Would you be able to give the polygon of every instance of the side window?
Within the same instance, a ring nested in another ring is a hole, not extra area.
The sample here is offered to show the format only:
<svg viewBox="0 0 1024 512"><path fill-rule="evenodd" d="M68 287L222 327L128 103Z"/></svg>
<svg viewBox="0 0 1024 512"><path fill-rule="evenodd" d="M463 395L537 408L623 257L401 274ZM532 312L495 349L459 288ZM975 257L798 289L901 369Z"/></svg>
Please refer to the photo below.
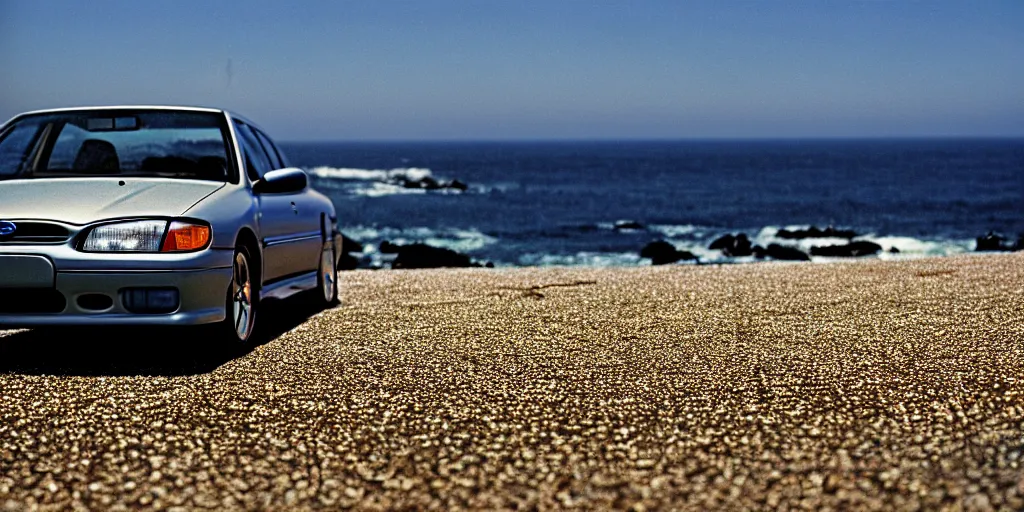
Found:
<svg viewBox="0 0 1024 512"><path fill-rule="evenodd" d="M283 167L290 167L292 166L283 150L275 143L274 147L277 152L278 156Z"/></svg>
<svg viewBox="0 0 1024 512"><path fill-rule="evenodd" d="M236 132L239 136L239 143L246 161L246 166L250 179L255 180L260 178L268 172L273 170L271 164L256 138L247 125L237 122L234 123Z"/></svg>
<svg viewBox="0 0 1024 512"><path fill-rule="evenodd" d="M286 167L276 147L264 133L257 129L252 129L252 130L258 138L269 157L275 169L280 169Z"/></svg>

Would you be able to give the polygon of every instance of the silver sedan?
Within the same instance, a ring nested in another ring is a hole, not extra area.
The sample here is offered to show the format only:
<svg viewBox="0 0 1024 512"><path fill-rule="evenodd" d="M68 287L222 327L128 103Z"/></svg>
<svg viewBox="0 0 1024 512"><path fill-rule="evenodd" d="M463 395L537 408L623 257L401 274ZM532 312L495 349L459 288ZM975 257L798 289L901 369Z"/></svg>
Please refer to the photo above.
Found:
<svg viewBox="0 0 1024 512"><path fill-rule="evenodd" d="M50 110L20 114L0 127L0 326L21 327L83 325L211 325L225 337L243 343L251 339L262 300L299 294L325 308L337 302L336 263L342 247L334 206L329 199L311 188L304 171L290 166L284 154L260 127L245 118L223 110L187 107L123 106Z"/></svg>

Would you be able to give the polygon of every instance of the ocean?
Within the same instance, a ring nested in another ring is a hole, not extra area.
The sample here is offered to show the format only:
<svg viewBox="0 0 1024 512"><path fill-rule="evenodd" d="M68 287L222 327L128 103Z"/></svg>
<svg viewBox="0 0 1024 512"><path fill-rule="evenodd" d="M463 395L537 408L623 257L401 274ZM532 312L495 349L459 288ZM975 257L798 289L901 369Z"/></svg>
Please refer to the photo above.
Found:
<svg viewBox="0 0 1024 512"><path fill-rule="evenodd" d="M874 241L886 249L875 258L911 258L973 252L976 238L993 230L1015 240L1024 230L1024 139L916 140L559 142L287 143L282 145L291 163L311 173L313 186L330 197L336 206L342 231L363 244L362 266L387 267L392 256L378 252L381 241L403 244L421 242L466 253L476 260L500 266L568 265L626 266L651 264L639 256L640 249L652 240L665 240L709 263L745 262L753 257L731 258L707 246L724 233L746 233L754 244L782 243L807 250L811 246L846 243L845 239L781 240L777 230L814 226L855 230L858 240ZM431 190L406 187L403 182L426 180L443 183L456 179L466 187Z"/></svg>

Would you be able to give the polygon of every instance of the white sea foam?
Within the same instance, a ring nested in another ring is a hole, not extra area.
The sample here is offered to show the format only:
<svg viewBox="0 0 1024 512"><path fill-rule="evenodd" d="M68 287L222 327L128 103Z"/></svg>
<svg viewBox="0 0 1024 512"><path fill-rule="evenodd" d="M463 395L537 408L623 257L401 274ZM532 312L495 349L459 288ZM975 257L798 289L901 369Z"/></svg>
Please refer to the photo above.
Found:
<svg viewBox="0 0 1024 512"><path fill-rule="evenodd" d="M881 237L874 237L868 235L866 239L882 246L884 252L879 255L881 259L898 259L937 256L949 256L973 251L975 240L923 240L910 237L887 236ZM887 251L895 247L899 252L894 254Z"/></svg>
<svg viewBox="0 0 1024 512"><path fill-rule="evenodd" d="M752 240L753 244L765 247L772 243L799 248L809 254L812 247L822 247L834 245L844 245L853 241L864 241L876 243L883 248L877 256L881 259L906 259L937 256L946 256L972 251L974 240L935 239L927 240L904 236L878 236L872 233L861 234L851 240L832 237L808 238L800 240L792 239L782 239L777 236L778 227L770 226L761 229ZM811 256L814 262L828 262L849 260L849 258ZM805 226L786 226L789 230L805 228ZM893 248L897 248L897 253L889 252Z"/></svg>
<svg viewBox="0 0 1024 512"><path fill-rule="evenodd" d="M366 252L375 252L379 243L384 240L400 245L415 243L421 243L453 250L460 252L466 252L478 250L497 242L498 240L475 229L465 229L451 228L433 229L425 227L407 227L349 226L342 229L345 234L366 244Z"/></svg>
<svg viewBox="0 0 1024 512"><path fill-rule="evenodd" d="M602 267L636 266L642 263L638 253L631 252L623 253L591 252L579 252L574 254L559 254L529 253L521 255L518 259L517 264L523 266L579 266Z"/></svg>
<svg viewBox="0 0 1024 512"><path fill-rule="evenodd" d="M321 166L307 169L307 172L320 180L317 186L326 189L347 191L349 194L367 197L379 197L404 194L426 194L428 189L403 186L407 182L419 182L427 178L436 179L442 187L428 191L433 194L461 194L461 190L444 186L446 181L435 178L431 169L411 167L407 168L379 169L343 168ZM474 185L467 189L475 193L486 193L491 189Z"/></svg>
<svg viewBox="0 0 1024 512"><path fill-rule="evenodd" d="M653 232L658 233L666 237L671 238L686 236L702 236L707 232L707 228L696 226L691 224L679 225L662 225L657 224L648 226L648 229Z"/></svg>
<svg viewBox="0 0 1024 512"><path fill-rule="evenodd" d="M401 179L416 181L432 176L432 170L424 168L396 168L388 170L378 169L341 168L322 166L309 169L310 173L320 178L354 181L389 181Z"/></svg>
<svg viewBox="0 0 1024 512"><path fill-rule="evenodd" d="M389 183L377 182L360 184L350 190L353 194L368 197L380 197L392 195L407 194L423 194L428 192L424 189L407 188L402 186Z"/></svg>
<svg viewBox="0 0 1024 512"><path fill-rule="evenodd" d="M750 237L752 245L759 245L763 247L774 244L797 248L809 254L813 246L822 247L836 245L844 245L853 241L866 241L876 243L882 247L882 251L877 254L877 258L886 260L955 255L972 251L974 240L931 239L929 240L903 236L878 236L872 233L859 235L851 240L844 238L828 237L797 239L786 239L778 237L779 226L767 226L757 230L748 230L744 232L755 233ZM662 235L679 250L692 252L704 263L742 263L760 261L752 256L738 257L726 257L721 251L708 249L711 242L728 232L688 225L678 226L667 226L651 225L649 229ZM839 261L848 261L852 258L811 256L811 261L817 263L825 263ZM806 226L787 226L784 228L792 230L806 228ZM736 230L730 232L736 234L745 230ZM889 252L893 248L897 248L898 252Z"/></svg>
<svg viewBox="0 0 1024 512"><path fill-rule="evenodd" d="M647 266L651 260L640 258L639 251L613 252L585 251L567 254L528 251L503 261L496 261L487 256L491 246L502 242L476 229L378 226L356 225L342 229L347 235L365 244L364 259L372 264L384 267L394 258L395 254L381 254L378 250L380 242L386 240L399 245L422 243L466 253L475 253L475 257L483 261L492 261L499 266L583 266L596 267ZM919 239L905 236L880 236L868 233L854 238L853 241L869 241L879 244L883 249L876 256L868 257L887 260L942 256L972 252L974 240ZM710 242L727 232L716 229L688 225L680 226L656 226L648 226L654 239L659 235L679 250L692 252L703 264L755 263L759 261L754 256L734 257L725 256L721 251L708 249ZM798 248L809 254L812 246L844 245L850 241L843 238L822 238L798 240L777 238L778 227L769 226L758 230L732 230L733 234L740 232L754 233L751 239L752 244L764 247L772 243ZM825 263L854 260L863 258L850 258L811 256L812 263ZM899 253L889 252L894 246ZM686 260L679 264L690 264Z"/></svg>

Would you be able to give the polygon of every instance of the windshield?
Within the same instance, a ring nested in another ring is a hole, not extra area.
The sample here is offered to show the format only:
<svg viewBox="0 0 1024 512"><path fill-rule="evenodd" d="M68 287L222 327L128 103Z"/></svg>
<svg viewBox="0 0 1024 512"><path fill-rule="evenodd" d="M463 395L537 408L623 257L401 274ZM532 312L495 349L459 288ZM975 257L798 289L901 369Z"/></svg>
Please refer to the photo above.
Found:
<svg viewBox="0 0 1024 512"><path fill-rule="evenodd" d="M9 125L0 136L0 180L19 179L77 177L155 177L226 181L233 181L234 172L228 157L226 121L222 113L140 110L96 110L43 114L24 117Z"/></svg>

